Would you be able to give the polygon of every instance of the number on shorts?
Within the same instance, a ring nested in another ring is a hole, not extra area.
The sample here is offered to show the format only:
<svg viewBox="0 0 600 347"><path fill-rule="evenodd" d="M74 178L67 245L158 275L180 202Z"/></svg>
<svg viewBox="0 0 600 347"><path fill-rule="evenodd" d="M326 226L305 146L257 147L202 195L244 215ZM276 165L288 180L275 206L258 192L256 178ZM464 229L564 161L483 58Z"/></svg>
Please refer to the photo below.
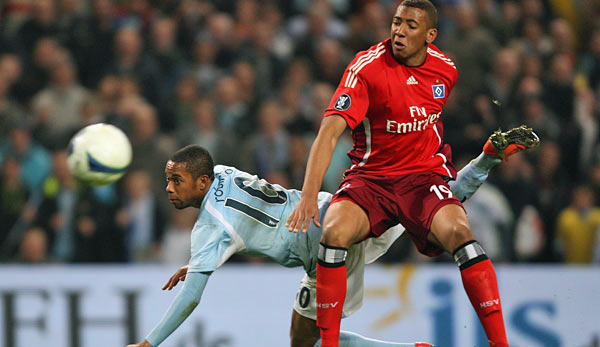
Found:
<svg viewBox="0 0 600 347"><path fill-rule="evenodd" d="M448 195L447 198L451 198L453 195L451 191L447 186L443 185L432 185L430 188L430 192L434 192L441 201L442 199L443 201L444 197L442 194L442 192Z"/></svg>
<svg viewBox="0 0 600 347"><path fill-rule="evenodd" d="M300 306L300 307L305 308L309 305L310 299L310 292L309 288L303 286L298 295L298 302Z"/></svg>

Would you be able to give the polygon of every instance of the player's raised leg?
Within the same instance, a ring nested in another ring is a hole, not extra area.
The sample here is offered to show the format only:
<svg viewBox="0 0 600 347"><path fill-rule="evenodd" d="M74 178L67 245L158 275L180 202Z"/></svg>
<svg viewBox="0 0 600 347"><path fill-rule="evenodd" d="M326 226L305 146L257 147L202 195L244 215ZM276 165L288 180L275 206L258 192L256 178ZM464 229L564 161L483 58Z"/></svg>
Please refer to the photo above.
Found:
<svg viewBox="0 0 600 347"><path fill-rule="evenodd" d="M484 145L482 153L463 168L459 172L455 181L449 182L450 187L458 199L462 202L470 198L487 178L490 170L509 156L519 152L537 147L540 141L539 138L532 129L523 125L519 127L511 129L505 133L500 130L493 133L488 139Z"/></svg>

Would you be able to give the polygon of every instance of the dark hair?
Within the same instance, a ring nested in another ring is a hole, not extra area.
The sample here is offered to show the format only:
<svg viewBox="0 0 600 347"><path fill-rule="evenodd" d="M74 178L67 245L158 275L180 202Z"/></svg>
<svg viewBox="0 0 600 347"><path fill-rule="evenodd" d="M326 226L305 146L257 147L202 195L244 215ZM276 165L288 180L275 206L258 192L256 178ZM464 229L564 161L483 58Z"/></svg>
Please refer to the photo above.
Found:
<svg viewBox="0 0 600 347"><path fill-rule="evenodd" d="M209 176L209 178L214 179L214 162L209 152L204 148L198 145L188 145L176 151L169 159L170 160L177 163L184 163L187 171L191 173L193 180L203 175Z"/></svg>
<svg viewBox="0 0 600 347"><path fill-rule="evenodd" d="M427 12L429 19L430 28L436 28L438 20L437 11L436 7L428 0L404 0L399 6L411 7L421 9Z"/></svg>

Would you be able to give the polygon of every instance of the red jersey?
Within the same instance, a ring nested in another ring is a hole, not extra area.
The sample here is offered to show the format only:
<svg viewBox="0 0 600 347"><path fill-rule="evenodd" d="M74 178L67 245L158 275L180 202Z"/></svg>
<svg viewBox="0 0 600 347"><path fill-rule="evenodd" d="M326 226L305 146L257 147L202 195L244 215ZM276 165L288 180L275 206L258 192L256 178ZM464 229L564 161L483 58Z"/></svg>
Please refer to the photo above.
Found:
<svg viewBox="0 0 600 347"><path fill-rule="evenodd" d="M456 172L449 158L440 151L443 141L443 128L441 120L442 108L457 79L457 71L454 63L432 44L428 46L426 60L422 65L415 67L406 66L397 62L393 56L389 38L365 51L359 52L348 66L324 116L341 115L352 129L353 149L347 153L353 164L347 173L360 172L395 176L418 172L433 172L449 177L456 178Z"/></svg>

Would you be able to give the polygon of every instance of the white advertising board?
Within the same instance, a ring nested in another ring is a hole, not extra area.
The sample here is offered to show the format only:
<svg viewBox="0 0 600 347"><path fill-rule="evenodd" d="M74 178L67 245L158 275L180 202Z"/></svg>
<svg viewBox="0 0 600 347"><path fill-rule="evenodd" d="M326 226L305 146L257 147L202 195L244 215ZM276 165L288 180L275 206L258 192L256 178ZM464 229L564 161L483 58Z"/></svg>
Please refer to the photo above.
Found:
<svg viewBox="0 0 600 347"><path fill-rule="evenodd" d="M179 289L164 293L160 288L177 268L161 266L0 266L0 347L27 347L31 346L76 347L124 346L142 338L163 315ZM425 341L433 343L438 347L487 347L483 332L463 290L458 269L450 265L392 266L369 265L366 269L365 304L357 313L343 321L342 328L371 337L399 342ZM287 269L272 265L225 266L212 275L200 304L186 322L161 347L254 347L287 346L290 316L293 302L302 274L302 269ZM600 338L600 267L524 266L496 266L511 347L592 347Z"/></svg>

